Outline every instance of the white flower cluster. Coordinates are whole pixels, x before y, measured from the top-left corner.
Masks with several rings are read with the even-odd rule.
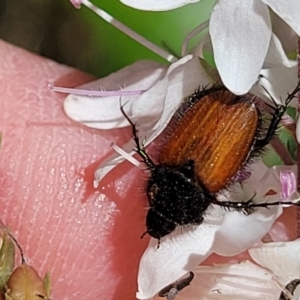
[[[297,64],[289,60],[284,52],[292,49],[285,49],[285,45],[291,45],[288,39],[294,39],[294,47],[296,47],[296,35],[300,36],[300,22],[299,18],[300,6],[300,2],[292,0],[250,0],[246,1],[234,0],[217,0],[213,8],[209,22],[209,32],[208,37],[212,45],[215,62],[222,81],[225,86],[235,94],[244,94],[248,92],[256,81],[261,70],[276,67],[284,66],[289,68]],[[174,9],[192,3],[198,2],[202,0],[171,0],[167,1],[161,0],[120,0],[125,4],[137,9],[158,11]]]
[[[212,77],[199,63],[203,49],[212,49],[218,72],[223,83],[228,89],[237,94],[243,94],[250,91],[261,96],[266,96],[265,90],[256,85],[259,74],[264,75],[263,84],[276,101],[280,102],[297,85],[297,62],[288,58],[287,52],[296,51],[297,35],[300,36],[300,2],[295,0],[218,0],[214,6],[209,22],[209,33],[191,54],[186,53],[183,57],[167,66],[151,61],[140,61],[106,77],[81,87],[66,98],[64,108],[69,117],[90,127],[102,129],[113,129],[129,126],[120,109],[120,97],[126,113],[138,126],[140,136],[147,137],[145,146],[152,142],[166,127],[174,113],[182,103],[182,99],[190,94],[199,86],[205,86],[213,82]],[[213,253],[226,256],[232,256],[242,252],[260,241],[270,228],[282,211],[282,207],[274,207],[268,210],[261,208],[249,216],[236,212],[229,212],[215,207],[207,212],[203,224],[194,229],[178,230],[163,238],[159,249],[157,249],[157,240],[151,239],[148,247],[141,259],[138,278],[139,291],[136,296],[140,299],[147,299],[152,297],[162,288],[192,270]],[[259,162],[252,166],[253,170],[250,178],[245,181],[241,190],[235,189],[227,197],[231,199],[249,198],[256,192],[256,200],[262,202],[277,200],[283,193],[285,198],[295,199],[299,196],[291,186],[295,186],[296,167],[279,167],[269,169]],[[142,10],[168,10],[199,1],[189,0],[120,0],[125,4]],[[115,167],[125,160],[126,155],[133,156],[135,145],[130,137],[127,143],[121,147],[128,154],[122,155],[116,153],[109,157],[100,165],[95,173],[95,187]],[[99,15],[112,23],[113,18],[94,6],[87,0],[72,0],[77,6],[83,4],[91,8]],[[273,191],[275,195],[267,195],[269,190]],[[109,92],[113,91],[113,97]]]

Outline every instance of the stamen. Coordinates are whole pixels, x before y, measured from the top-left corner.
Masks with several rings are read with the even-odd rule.
[[[187,54],[188,46],[190,42],[191,39],[199,33],[205,29],[208,28],[209,22],[208,20],[199,25],[190,32],[186,37],[182,45],[181,53],[182,57],[186,56]]]
[[[92,96],[100,97],[121,96],[129,96],[140,95],[146,91],[146,90],[127,91],[123,90],[109,91],[101,90],[103,91],[89,90],[85,89],[69,88],[59,87],[48,84],[48,87],[50,91],[63,93],[79,95],[87,96],[94,97]]]
[[[119,154],[127,160],[137,167],[140,167],[141,165],[141,163],[125,151],[114,143],[113,141],[110,146]]]
[[[149,41],[128,27],[123,24],[101,9],[92,4],[90,1],[86,0],[82,0],[81,3],[82,4],[89,8],[93,11],[104,20],[112,25],[130,37],[138,42],[142,45],[149,49],[163,58],[167,61],[172,63],[177,61],[179,59],[178,58],[164,50],[159,47],[153,43]]]
[[[291,171],[281,171],[279,176],[282,189],[281,190],[281,200],[283,201],[288,200],[291,196],[296,190],[296,186],[297,187],[295,174]]]
[[[267,293],[272,294],[272,288],[261,286],[260,287],[256,286],[255,287],[245,283],[246,284],[243,284],[239,282],[234,282],[229,280],[223,279],[218,279],[217,282],[219,284],[223,284],[237,289],[241,289],[245,291],[261,293]],[[234,277],[233,275],[232,277]]]

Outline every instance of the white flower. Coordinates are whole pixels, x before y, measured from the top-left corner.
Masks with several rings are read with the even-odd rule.
[[[221,300],[225,299],[236,300],[279,300],[281,289],[276,282],[272,279],[273,273],[248,261],[244,261],[240,263],[230,264],[224,264],[212,266],[199,266],[193,271],[195,276],[190,285],[180,292],[176,298],[176,300],[199,300],[206,299]],[[154,299],[158,300],[162,298],[155,297]]]
[[[268,210],[263,208],[248,216],[238,212],[226,212],[218,207],[213,208],[206,213],[204,223],[192,230],[191,227],[179,228],[169,236],[162,238],[160,248],[157,250],[157,240],[151,239],[150,243],[141,260],[138,279],[139,287],[138,298],[145,299],[152,297],[162,288],[194,268],[212,253],[228,256],[232,256],[245,250],[260,240],[269,230],[273,223],[283,210],[279,207],[275,207]],[[140,136],[147,136],[147,142],[152,141],[163,129],[181,102],[182,98],[194,90],[201,80],[204,84],[210,81],[194,56],[188,56],[171,65],[167,70],[163,65],[147,62],[137,63],[89,85],[84,88],[93,89],[101,87],[110,90],[116,90],[120,85],[126,87],[122,90],[148,90],[144,94],[137,96],[122,96],[122,103],[127,103],[124,108],[129,115],[139,126]],[[72,118],[89,126],[100,128],[113,128],[127,126],[126,121],[120,111],[120,97],[86,97],[71,95],[65,101],[65,110]],[[235,193],[222,194],[226,199],[241,200],[250,199],[256,191],[256,201],[264,202],[278,200],[282,191],[281,186],[280,175],[284,170],[288,170],[295,174],[295,167],[278,167],[270,169],[260,163],[251,166],[252,175],[243,185],[243,189]],[[114,167],[125,158],[115,154],[100,165],[96,173],[95,180],[96,184]],[[122,147],[131,154],[135,146],[129,136],[129,143]],[[285,184],[285,194],[294,199],[298,195],[293,195],[289,187],[294,184]],[[277,193],[272,196],[265,195],[270,189]],[[185,81],[189,85],[183,85]]]
[[[220,75],[224,84],[234,93],[241,94],[248,92],[257,79],[257,77],[264,64],[267,65],[267,54],[273,58],[280,57],[285,57],[281,44],[276,35],[272,34],[272,26],[268,8],[264,1],[256,0],[242,1],[220,0],[214,7],[210,20],[209,31],[214,52],[215,61]],[[296,33],[300,36],[300,23],[298,18],[294,18],[294,23],[287,17],[291,11],[285,11],[292,8],[300,13],[300,4],[293,1],[286,1],[282,4],[283,12],[276,10],[278,2],[283,1],[269,1],[269,6],[285,20],[289,19],[289,24]],[[283,58],[287,65],[287,67],[289,63],[287,59]]]
[[[64,106],[66,113],[69,117],[90,127],[102,129],[111,129],[124,127],[129,124],[120,111],[120,97],[122,97],[121,102],[127,114],[138,126],[140,137],[146,137],[146,146],[151,142],[164,130],[173,114],[180,105],[184,97],[192,93],[197,88],[211,83],[211,77],[218,77],[210,71],[209,77],[200,65],[198,60],[195,56],[187,55],[167,68],[164,64],[148,61],[138,62],[106,77],[83,86],[76,90],[77,95],[72,94],[67,97]],[[287,59],[281,44],[276,36],[272,35],[271,41],[274,46],[270,48],[266,60],[267,66],[272,68],[264,69],[260,72],[265,77],[260,80],[262,84],[277,102],[281,104],[281,99],[286,99],[287,92],[291,92],[297,84],[297,65],[292,61]],[[134,154],[135,146],[131,138],[122,148],[127,154],[119,155],[115,153],[102,162],[95,174],[94,186],[98,186],[99,182],[116,166],[123,161],[125,157],[136,165],[139,164],[128,157]],[[132,37],[134,34],[125,26],[87,0],[71,0],[74,5],[84,4],[101,17]],[[270,101],[270,96],[257,84],[252,87],[251,92]],[[282,35],[286,34],[286,26],[280,26]],[[145,41],[138,36],[134,37],[145,45]],[[97,91],[103,97],[95,97]],[[188,3],[185,1],[179,1],[182,5]],[[207,37],[201,45],[207,44]],[[64,92],[73,93],[68,88]],[[151,0],[147,4],[150,9]],[[167,53],[164,57],[171,57]],[[53,89],[60,92],[62,89]],[[234,76],[234,72],[228,72]],[[157,3],[165,3],[158,1]]]
[[[156,138],[164,129],[185,97],[189,95],[199,86],[206,86],[209,82],[209,78],[201,67],[197,58],[191,55],[189,55],[174,63],[168,68],[161,64],[150,62],[138,62],[117,72],[112,74],[107,77],[81,87],[87,89],[99,90],[100,87],[105,90],[120,90],[119,86],[124,87],[119,95],[124,91],[129,90],[147,90],[141,96],[122,96],[121,102],[127,115],[137,124],[139,132],[139,136],[146,137],[146,146]],[[65,99],[64,108],[67,115],[73,119],[88,126],[101,129],[117,128],[128,126],[128,123],[122,114],[120,108],[120,96],[110,97],[87,97],[74,95],[70,95]],[[118,164],[124,161],[124,157],[115,153],[101,163],[95,174],[95,180],[94,184],[96,187],[101,179]],[[132,156],[134,153],[135,145],[130,135],[128,135],[128,142],[121,147]]]
[[[282,283],[283,286],[287,285],[292,279],[300,278],[300,239],[296,239],[295,241],[285,242],[266,243],[259,247],[252,248],[248,250],[251,257],[256,263],[272,271],[277,280]]]
[[[259,209],[254,213],[248,216],[235,211],[229,212],[215,206],[205,214],[205,221],[199,226],[193,229],[178,228],[175,232],[161,239],[161,244],[159,249],[157,249],[157,240],[151,238],[148,248],[144,253],[140,263],[138,279],[139,290],[137,294],[137,298],[142,299],[147,299],[152,297],[164,287],[178,279],[189,271],[192,271],[212,253],[216,253],[223,256],[233,256],[242,252],[261,240],[261,239],[270,229],[273,223],[282,211],[282,207],[274,207],[267,209],[263,208]],[[269,169],[260,162],[252,165],[254,171],[249,179],[244,182],[242,190],[240,186],[236,186],[231,193],[224,191],[220,197],[224,197],[225,199],[240,200],[250,199],[253,194],[256,193],[255,202],[269,202],[278,201],[282,191],[280,179],[280,175],[283,171],[290,170],[295,176],[296,170],[296,166],[288,167],[276,167]],[[299,194],[294,190],[289,194],[289,198],[295,199],[299,199]],[[273,195],[268,195],[269,189],[276,193]],[[296,176],[289,179],[295,181]]]
[[[197,57],[191,55],[187,55],[167,67],[163,65],[147,61],[136,63],[104,78],[83,87],[86,91],[86,97],[71,95],[66,99],[64,106],[66,113],[73,119],[91,127],[103,129],[108,129],[128,126],[127,122],[120,110],[120,102],[130,119],[137,124],[140,138],[146,137],[146,145],[152,141],[162,132],[181,103],[184,97],[191,94],[197,87],[209,84],[210,79],[202,68]],[[281,213],[282,207],[275,207],[268,209],[260,208],[254,213],[248,216],[238,212],[226,212],[218,207],[212,207],[205,213],[205,221],[198,227],[178,228],[175,232],[161,239],[161,246],[157,250],[157,240],[151,239],[148,247],[141,259],[138,278],[139,287],[138,298],[145,299],[152,297],[162,288],[194,268],[213,252],[221,255],[230,256],[240,253],[260,240],[269,230],[276,219]],[[220,197],[233,200],[242,200],[249,199],[256,193],[255,200],[259,202],[278,201],[283,190],[279,168],[261,170],[262,166],[252,165],[253,169],[251,178],[243,183],[243,188],[234,190],[230,193],[225,191]],[[95,187],[107,173],[124,160],[124,155],[113,154],[99,166],[95,174]],[[294,65],[286,58],[282,47],[275,37],[271,38],[271,30],[270,37],[276,51],[269,51],[267,63],[275,65],[279,58],[280,63],[285,69]],[[297,198],[299,194],[293,194],[293,184],[286,184],[288,180],[296,178],[285,173],[284,198]],[[122,146],[128,156],[134,154],[135,144],[128,135],[128,143]],[[98,90],[106,96],[100,98],[88,96],[94,94],[94,90]],[[115,97],[106,97],[109,91],[115,92]],[[127,91],[136,92],[137,95],[125,95]],[[256,77],[251,86],[256,81],[261,65],[257,71]],[[271,189],[275,195],[266,194]],[[224,4],[224,0],[218,1],[219,5]],[[295,175],[295,170],[287,168]],[[88,1],[84,0],[85,5],[90,5]]]
[[[285,27],[283,23],[286,22],[294,32],[300,35],[300,2],[293,0],[250,0],[246,1],[234,0],[218,0],[213,8],[209,22],[209,31],[216,65],[223,83],[230,90],[236,94],[243,94],[248,92],[256,81],[261,68],[284,62],[287,67],[292,64],[287,58],[280,41],[276,35],[276,31],[272,32],[272,25],[270,13],[271,8],[284,22],[280,21],[278,17],[275,22],[280,22],[280,26],[273,26],[275,30],[285,28],[285,38],[290,37],[290,29]],[[162,1],[156,0],[120,0],[125,4],[138,9],[149,10],[168,10],[192,3],[197,1],[177,0]],[[292,38],[296,44],[296,37],[292,34]]]
[[[294,90],[297,85],[298,81],[297,76],[298,66],[296,65],[290,68],[288,68],[283,65],[280,65],[270,69],[263,69],[259,74],[263,76],[258,84],[254,85],[250,92],[263,99],[270,103],[270,94],[278,104],[284,104],[283,102],[286,100],[288,93]],[[297,104],[297,97],[290,103],[294,106],[298,105]]]
[[[258,299],[263,300],[279,300],[282,292],[286,292],[286,286],[292,281],[300,278],[300,238],[294,241],[265,243],[262,245],[248,250],[251,257],[257,265],[249,261],[244,261],[240,263],[209,266],[199,266],[194,270],[195,276],[189,287],[180,292],[175,300],[190,300],[211,299],[220,300],[224,299],[237,300],[254,300]],[[288,299],[294,300],[299,299],[300,291],[298,281],[295,287],[295,291],[289,290],[293,297]]]
[[[246,260],[239,263],[229,264],[225,264],[210,266],[199,266],[193,271],[195,276],[190,285],[179,293],[175,300],[197,300],[204,299],[225,300],[223,299],[238,300],[242,299],[245,300],[277,300],[286,299],[288,298],[280,298],[281,294],[286,291],[285,286],[274,277],[274,273],[251,262]],[[292,293],[296,296],[288,299],[293,300],[298,299],[297,290]],[[155,297],[154,300],[158,300],[162,298]]]
[[[120,104],[124,106],[125,111],[138,127],[139,135],[146,138],[145,147],[149,144],[164,130],[174,113],[181,104],[183,98],[190,94],[199,86],[206,86],[211,80],[202,68],[196,57],[189,55],[174,63],[168,68],[164,65],[149,61],[138,62],[106,77],[82,86],[75,91],[79,94],[84,93],[88,96],[70,94],[66,99],[64,105],[66,114],[74,120],[93,128],[104,129],[112,129],[128,126],[128,122],[121,113]],[[264,73],[267,79],[263,78],[262,83],[278,103],[282,104],[281,99],[285,99],[287,89],[291,90],[296,84],[296,67],[290,68],[280,66]],[[112,169],[125,160],[126,154],[113,153],[98,167],[95,173],[94,187],[97,187],[99,183]],[[127,153],[127,157],[134,154],[135,145],[132,139],[128,134],[128,142],[121,147]],[[257,84],[252,90],[252,92],[269,100],[269,95]],[[105,97],[94,97],[94,93],[102,93]],[[130,94],[135,92],[136,95],[126,95],[127,91]],[[117,96],[106,95],[114,92]],[[140,95],[139,91],[145,91]],[[125,87],[120,89],[120,85]]]
[[[275,220],[281,213],[281,208],[275,207],[269,210],[261,209],[248,217],[238,212],[224,212],[219,208],[215,208],[215,213],[219,216],[211,217],[208,213],[204,222],[194,230],[183,232],[182,228],[178,229],[168,237],[162,239],[161,247],[157,250],[157,240],[152,239],[140,262],[138,280],[139,290],[137,294],[137,299],[149,299],[170,283],[175,281],[189,271],[193,270],[211,254],[216,253],[226,256],[232,256],[242,252],[259,241],[268,231]]]

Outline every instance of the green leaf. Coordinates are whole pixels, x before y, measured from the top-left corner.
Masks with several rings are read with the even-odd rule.
[[[4,231],[2,245],[0,251],[0,289],[3,293],[5,290],[8,279],[12,273],[14,268],[15,252],[15,245],[10,236],[5,232]]]
[[[294,161],[296,164],[297,158],[297,152],[296,154],[297,149],[297,145],[295,140],[291,132],[283,127],[280,131],[279,134],[279,138],[280,140],[287,149],[291,157]]]
[[[277,153],[274,149],[268,146],[267,146],[265,151],[264,152],[261,157],[263,162],[267,167],[271,167],[277,165],[283,165],[283,163],[281,159]]]
[[[286,114],[290,116],[294,121],[296,120],[297,112],[295,108],[290,106],[291,107],[287,107]]]

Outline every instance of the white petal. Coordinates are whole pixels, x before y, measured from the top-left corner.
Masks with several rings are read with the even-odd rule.
[[[267,270],[248,261],[244,261],[236,264],[228,264],[213,266],[199,266],[193,271],[195,276],[190,286],[181,291],[176,298],[176,300],[184,300],[188,299],[192,300],[209,299],[220,300],[224,299],[237,300],[258,300],[278,300],[281,291],[280,289],[272,278],[272,273]]]
[[[282,207],[273,207],[268,209],[262,208],[258,209],[255,213],[253,213],[248,216],[238,212],[230,212],[225,214],[222,225],[216,233],[214,246],[213,248],[215,253],[224,256],[232,256],[242,252],[261,240],[261,239],[269,230],[278,216],[282,213]]]
[[[157,250],[157,240],[152,239],[140,262],[139,273],[138,277],[139,291],[136,296],[140,299],[147,299],[153,296],[161,289],[179,278],[202,262],[208,255],[214,252],[223,255],[232,256],[245,250],[261,239],[266,234],[276,218],[281,212],[281,208],[275,207],[269,210],[265,209],[260,209],[256,212],[248,216],[238,212],[225,212],[219,207],[214,207],[211,213],[207,212],[205,221],[193,230],[186,231],[182,228],[178,228],[174,233],[162,239],[161,247]]]
[[[94,180],[93,184],[95,188],[97,188],[101,180],[113,169],[119,164],[123,162],[126,159],[122,156],[120,156],[116,151],[103,161],[101,163],[97,168],[94,174]],[[136,145],[135,145],[133,140],[131,138],[126,144],[122,145],[122,149],[126,152],[132,155],[135,153],[131,149],[135,149]]]
[[[207,32],[207,34],[205,34],[198,44],[192,49],[192,53],[201,58],[204,59],[204,51],[211,53],[213,52],[213,50],[211,42],[210,36]]]
[[[271,168],[267,168],[260,160],[259,162],[251,165],[252,172],[251,173],[251,177],[243,182],[243,187],[246,188],[252,187],[252,196],[255,190],[257,196],[254,198],[255,202],[272,202],[281,200],[284,201],[282,197],[283,188],[280,179],[280,174],[283,172],[292,172],[297,179],[297,166],[275,166]],[[276,222],[272,227],[269,232],[270,237],[275,241],[281,240],[286,240],[287,233],[284,224]],[[289,197],[290,201],[294,200],[299,199],[299,193],[295,192]],[[266,194],[271,190],[276,193],[270,195]]]
[[[231,198],[231,201],[244,201],[251,198],[255,193],[254,202],[258,203],[267,202],[272,202],[282,200],[280,196],[283,188],[281,178],[282,174],[287,172],[293,174],[293,178],[297,178],[297,165],[286,165],[276,166],[269,168],[259,158],[259,160],[249,165],[248,167],[251,172],[251,176],[240,184],[236,184],[231,187],[230,191],[222,191],[222,194],[226,197],[220,199],[224,201]],[[294,200],[299,199],[299,194],[296,192],[289,196],[289,200]],[[268,193],[271,189],[275,194],[269,195]]]
[[[266,4],[279,16],[300,36],[300,21],[299,17],[300,13],[300,2],[296,0],[260,0]]]
[[[242,213],[236,211],[226,212],[221,208],[215,205],[206,212],[204,222],[194,230],[187,231],[179,228],[172,234],[162,239],[161,248],[157,249],[157,241],[152,239],[140,262],[139,274],[138,278],[139,288],[138,298],[142,299],[146,299],[151,297],[161,289],[179,278],[199,264],[212,252],[225,256],[232,256],[242,252],[260,241],[261,239],[269,230],[278,216],[282,213],[282,207],[260,208],[254,213],[248,216]],[[254,192],[258,187],[257,197],[262,201],[267,201],[278,200],[280,190],[280,186],[274,189],[278,191],[277,195],[264,197],[259,191],[266,192],[261,186],[273,183],[273,174],[277,172],[271,169],[272,172],[261,163],[257,163],[251,165],[259,174],[257,182],[254,178],[257,173],[253,172],[246,185],[247,189],[240,191],[235,187],[240,187],[239,183],[231,187],[231,192],[225,190],[221,193],[226,195],[224,200],[238,201],[250,199]]]
[[[181,50],[181,55],[184,56],[188,54],[189,45],[192,39],[196,37],[197,35],[203,31],[208,28],[209,23],[208,19],[197,26],[190,32],[188,34],[185,38],[182,45]]]
[[[296,239],[295,241],[288,242],[266,243],[262,245],[264,246],[249,249],[249,253],[253,260],[262,266],[272,271],[281,281],[284,285],[296,278],[299,278],[300,274],[300,239]]]
[[[282,191],[282,184],[280,178],[282,172],[286,172],[289,171],[295,174],[295,179],[297,176],[297,165],[293,165],[289,166],[281,165],[283,166],[275,166],[271,168],[269,168],[261,178],[260,182],[257,187],[256,189],[256,193],[262,197],[264,203],[265,202],[271,202],[273,197],[273,201],[279,201],[280,199],[280,195]],[[265,196],[268,192],[270,190],[272,190],[277,194],[273,196]],[[296,199],[299,195],[295,195]],[[245,184],[247,184],[247,181],[245,181]],[[295,198],[291,198],[291,200],[293,199]]]
[[[298,39],[297,35],[287,24],[276,14],[272,12],[274,11],[270,11],[272,26],[273,33],[279,38],[286,53],[290,54],[292,53],[296,53],[297,49],[297,45]]]
[[[191,270],[192,270],[208,256],[211,252],[211,248],[213,244],[214,235],[219,225],[209,224],[206,220],[203,224],[195,228],[195,230],[191,230],[179,228],[174,232],[161,240],[161,244],[159,249],[157,249],[157,240],[152,238],[148,247],[141,258],[138,277],[138,286],[139,290],[136,296],[139,299],[146,299],[150,298],[170,283],[176,280]]]
[[[185,97],[189,95],[199,86],[206,85],[209,83],[209,79],[199,63],[198,58],[190,55],[183,58],[170,66],[166,73],[164,78],[146,92],[133,101],[128,102],[124,107],[124,109],[131,119],[137,124],[139,131],[139,136],[146,137],[146,145],[152,142],[164,129]],[[124,158],[114,154],[103,161],[95,173],[95,179],[94,184],[96,187],[101,179],[118,164],[124,160]],[[131,139],[123,148],[133,155],[135,146]]]
[[[120,107],[120,96],[110,97],[94,97],[73,95],[69,95],[65,100],[64,104],[64,108],[67,115],[74,120],[82,123],[89,127],[101,129],[112,129],[127,126],[128,124],[121,112]],[[106,77],[90,83],[80,86],[84,89],[99,90],[103,89],[108,90],[118,90],[122,89],[127,90],[146,90],[150,88],[165,76],[167,69],[165,65],[150,61],[140,61],[124,68]],[[138,97],[139,96],[129,96],[127,97],[122,97],[122,103]],[[149,104],[153,104],[156,99],[153,99],[152,102],[146,102],[144,105],[146,111]]]
[[[270,18],[267,6],[256,0],[246,0],[248,1],[233,0],[229,1],[225,0],[219,0],[219,2],[214,6],[210,21],[209,31],[211,36],[215,60],[221,78],[225,86],[235,94],[243,94],[248,92],[257,79],[260,70],[263,64],[268,48],[271,36],[271,27]]]
[[[292,66],[298,65],[296,61],[291,60],[287,57],[282,45],[281,42],[275,34],[273,34],[272,33],[269,47],[264,64],[263,63],[263,68],[269,68],[279,66],[294,67]]]
[[[191,49],[191,53],[192,53],[198,57],[202,66],[205,70],[214,83],[220,83],[221,81],[218,71],[215,67],[210,64],[205,60],[204,59],[204,52],[212,54],[213,53],[210,35],[207,33],[193,49]]]
[[[288,68],[284,66],[280,66],[268,69],[261,70],[260,74],[265,77],[261,78],[259,83],[253,86],[250,92],[264,99],[270,103],[270,97],[260,85],[263,85],[267,91],[271,94],[274,99],[278,104],[282,104],[286,100],[288,93],[292,92],[296,87],[298,82],[297,75],[297,66],[296,63],[294,67]],[[292,102],[296,103],[297,99]]]
[[[244,182],[246,186],[250,186],[254,190],[261,184],[263,183],[262,179],[263,177],[269,169],[263,162],[261,158],[258,159],[258,160],[253,163],[249,165],[249,170],[251,171],[251,175],[250,178],[245,181]]]
[[[200,1],[202,0],[119,0],[124,4],[130,6],[134,8],[142,10],[159,11],[171,10],[180,7],[193,3],[195,3]]]

